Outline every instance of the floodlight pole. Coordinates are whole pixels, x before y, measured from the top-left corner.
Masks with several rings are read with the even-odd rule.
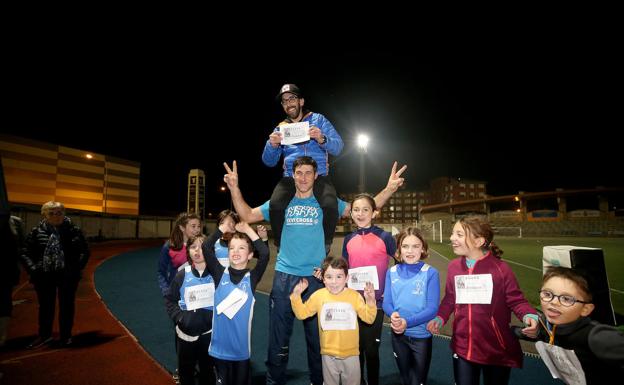
[[[368,138],[365,134],[360,134],[357,139],[357,143],[360,155],[360,159],[359,182],[358,189],[360,193],[365,192],[365,157],[367,150]]]

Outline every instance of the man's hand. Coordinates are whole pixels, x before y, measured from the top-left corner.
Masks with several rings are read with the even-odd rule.
[[[310,139],[316,140],[319,144],[323,144],[324,140],[322,131],[317,127],[312,125],[309,129],[309,135]]]
[[[395,161],[392,167],[391,173],[387,184],[386,188],[393,193],[397,191],[399,187],[403,185],[405,179],[401,177],[402,173],[408,168],[406,164],[397,171],[398,163]]]
[[[273,148],[276,148],[280,146],[281,145],[282,137],[280,132],[276,131],[275,131],[271,133],[269,137],[269,142]]]
[[[232,168],[229,167],[226,162],[223,163],[226,173],[224,176],[224,181],[230,190],[235,189],[233,188],[238,188],[238,180],[237,165],[236,160],[234,160],[232,166]]]

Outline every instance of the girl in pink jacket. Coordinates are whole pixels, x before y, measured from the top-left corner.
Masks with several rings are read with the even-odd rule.
[[[510,330],[511,312],[525,323],[524,334],[532,337],[537,333],[538,321],[536,312],[526,300],[509,265],[500,259],[502,252],[493,242],[493,232],[491,226],[479,216],[469,216],[461,219],[455,224],[450,239],[454,253],[459,257],[449,262],[445,293],[440,306],[436,318],[428,323],[427,328],[431,333],[439,333],[439,329],[454,312],[453,334],[450,347],[453,352],[454,376],[456,385],[478,385],[482,371],[485,384],[508,384],[511,367],[522,367],[522,352],[519,343]]]

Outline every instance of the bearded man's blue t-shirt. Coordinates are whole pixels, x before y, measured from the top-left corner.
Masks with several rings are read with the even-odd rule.
[[[323,212],[315,196],[307,198],[294,197],[286,208],[284,225],[282,232],[279,252],[277,256],[276,270],[285,273],[298,276],[312,276],[315,267],[320,267],[325,255],[323,220]],[[270,220],[269,211],[269,200],[259,207],[265,220]],[[345,210],[347,203],[337,198],[339,216]]]

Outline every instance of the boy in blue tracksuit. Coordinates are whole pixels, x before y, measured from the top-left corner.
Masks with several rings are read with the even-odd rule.
[[[214,364],[212,359],[208,354],[208,350],[211,340],[213,309],[215,285],[212,277],[209,273],[202,250],[202,243],[206,240],[203,234],[189,240],[186,246],[189,265],[178,272],[172,282],[169,290],[165,297],[165,301],[168,314],[175,324],[179,380],[182,385],[195,385],[194,377],[195,367],[199,365],[199,380],[201,385],[215,385]]]
[[[266,268],[269,258],[269,249],[252,228],[245,222],[240,222],[235,225],[236,230],[229,242],[229,267],[223,267],[214,256],[214,242],[221,237],[225,229],[222,224],[203,245],[203,251],[207,257],[206,261],[208,269],[213,277],[216,288],[214,299],[213,328],[212,338],[208,352],[210,356],[214,358],[217,380],[220,384],[245,385],[251,384],[250,343],[250,335],[253,312],[255,290]],[[258,252],[258,260],[255,268],[250,271],[247,267],[248,261],[253,257],[254,252]]]
[[[326,253],[332,242],[339,214],[336,202],[336,191],[329,178],[329,155],[338,156],[342,150],[344,144],[341,137],[328,119],[321,114],[312,112],[304,109],[305,101],[299,88],[293,84],[285,84],[280,90],[277,98],[287,116],[270,135],[265,145],[262,156],[263,163],[270,167],[275,166],[283,154],[283,177],[275,188],[271,197],[270,218],[275,244],[280,245],[282,228],[284,223],[284,211],[295,194],[295,188],[293,178],[293,164],[296,159],[302,156],[308,156],[314,159],[318,166],[318,178],[314,186],[314,194],[323,210],[323,225],[325,237]],[[280,131],[280,127],[286,123],[309,122],[309,141],[286,145],[281,144],[283,137]]]

